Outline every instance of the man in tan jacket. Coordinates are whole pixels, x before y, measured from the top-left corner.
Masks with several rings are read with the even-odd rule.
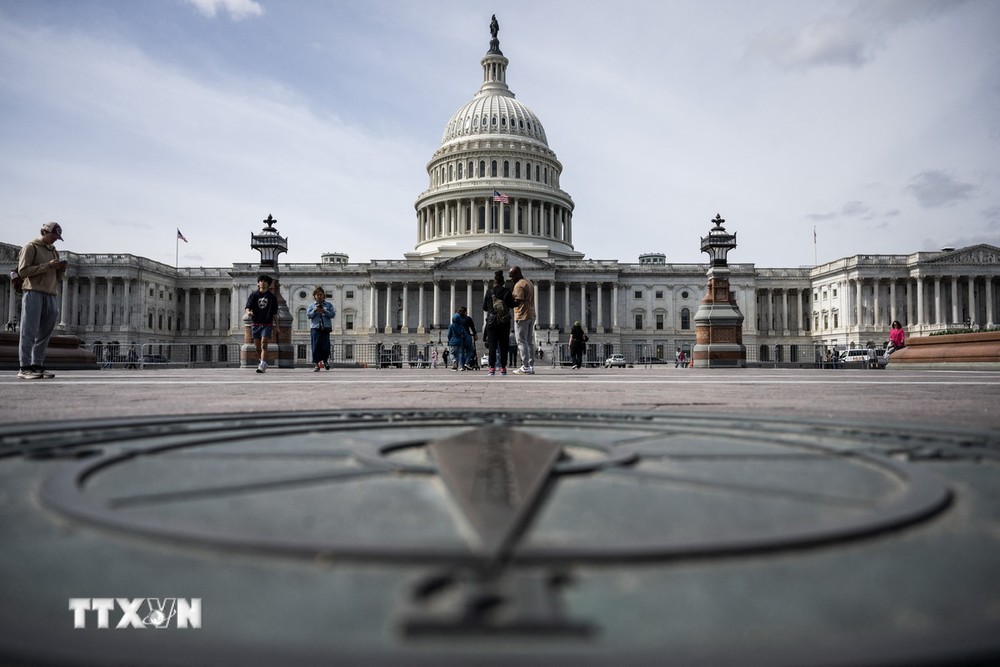
[[[20,253],[17,272],[24,279],[23,290],[19,350],[20,369],[17,375],[18,379],[51,379],[54,375],[43,367],[50,338],[59,318],[59,306],[58,289],[66,269],[67,262],[61,259],[54,246],[55,240],[62,240],[62,229],[58,223],[50,222],[41,226],[41,236],[24,246]]]
[[[514,370],[514,374],[534,375],[534,326],[536,315],[534,300],[534,287],[531,281],[525,278],[519,266],[514,266],[509,269],[508,275],[513,283],[512,291],[514,302],[514,323],[515,335],[521,360],[521,366]]]

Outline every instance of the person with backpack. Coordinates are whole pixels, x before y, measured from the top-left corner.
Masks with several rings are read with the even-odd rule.
[[[57,240],[63,241],[61,225],[52,221],[41,226],[40,237],[30,242],[21,249],[17,269],[18,277],[23,279],[22,311],[19,344],[19,379],[51,379],[56,375],[45,369],[44,364],[50,339],[60,317],[59,289],[67,268],[67,260],[61,259],[54,245]]]
[[[580,369],[583,365],[583,361],[586,345],[589,339],[582,327],[581,321],[577,320],[574,323],[570,333],[569,344],[572,366],[573,369]]]
[[[486,315],[486,321],[483,331],[488,354],[488,375],[494,376],[498,366],[502,375],[507,375],[507,361],[509,357],[511,318],[514,302],[511,290],[505,284],[504,273],[501,269],[495,272],[492,284],[485,295],[482,309]]]
[[[466,358],[466,353],[470,338],[464,317],[460,313],[455,312],[452,317],[452,322],[449,327],[448,332],[448,343],[451,349],[451,355],[456,365],[451,370],[465,370]]]

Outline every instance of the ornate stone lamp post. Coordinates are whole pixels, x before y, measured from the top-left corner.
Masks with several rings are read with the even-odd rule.
[[[722,225],[726,221],[717,214],[708,236],[701,239],[701,251],[708,254],[711,260],[708,271],[708,288],[695,316],[696,342],[693,352],[693,367],[698,368],[744,368],[746,364],[746,350],[742,343],[742,326],[744,318],[737,305],[734,294],[730,289],[727,253],[736,247],[736,235],[728,233]]]
[[[293,368],[295,359],[294,350],[291,344],[291,327],[293,319],[286,302],[280,290],[280,274],[277,256],[288,251],[287,238],[281,236],[275,228],[277,221],[271,214],[263,221],[265,225],[259,234],[251,234],[251,248],[258,251],[261,256],[258,273],[270,275],[273,279],[271,290],[278,299],[278,312],[279,330],[268,347],[268,363],[279,368]],[[257,365],[256,354],[251,334],[251,325],[249,317],[244,317],[244,343],[241,349],[240,358],[240,367],[251,367]]]

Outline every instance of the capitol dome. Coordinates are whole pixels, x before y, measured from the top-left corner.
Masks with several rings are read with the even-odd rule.
[[[560,189],[561,164],[548,145],[544,127],[534,112],[516,98],[506,83],[508,60],[500,50],[498,37],[499,25],[493,17],[490,48],[482,59],[483,83],[471,100],[460,107],[447,122],[441,143],[428,164],[429,187],[416,201],[418,236],[415,252],[406,254],[408,258],[440,259],[454,257],[492,243],[497,243],[535,257],[572,259],[583,257],[572,247],[572,198]]]

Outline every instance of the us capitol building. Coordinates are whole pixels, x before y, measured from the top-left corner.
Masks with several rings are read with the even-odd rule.
[[[561,358],[571,324],[580,319],[589,333],[591,360],[621,351],[630,361],[649,356],[672,360],[676,346],[689,352],[695,341],[694,316],[705,293],[707,264],[671,264],[659,253],[642,254],[635,263],[588,259],[573,248],[574,201],[560,186],[562,164],[548,144],[541,120],[513,94],[507,83],[508,59],[501,53],[495,19],[489,49],[481,61],[483,80],[478,92],[446,122],[443,139],[427,166],[429,185],[415,200],[416,245],[404,258],[351,263],[347,254],[328,253],[312,264],[278,264],[277,271],[291,326],[289,345],[296,361],[309,360],[309,324],[305,314],[314,286],[323,285],[338,311],[331,337],[335,356],[349,362],[362,349],[394,349],[407,361],[444,343],[451,314],[463,304],[478,321],[484,291],[495,270],[518,264],[536,287],[537,341],[544,352]],[[751,264],[730,264],[730,283],[744,320],[743,340],[750,361],[811,362],[816,346],[841,348],[884,344],[892,321],[901,320],[910,336],[969,325],[988,327],[997,325],[1000,247],[978,246],[902,255],[855,255],[810,268],[759,268]],[[130,254],[80,254],[61,250],[70,265],[61,288],[62,314],[56,333],[76,335],[88,345],[136,346],[144,351],[192,351],[192,360],[234,364],[244,339],[243,306],[261,268],[253,263],[214,268],[177,268]],[[25,239],[0,244],[0,297],[7,320],[18,320],[19,302],[7,276]],[[283,247],[277,224],[269,214],[263,229],[253,236],[255,248]],[[709,229],[713,212],[706,212],[704,231]]]

